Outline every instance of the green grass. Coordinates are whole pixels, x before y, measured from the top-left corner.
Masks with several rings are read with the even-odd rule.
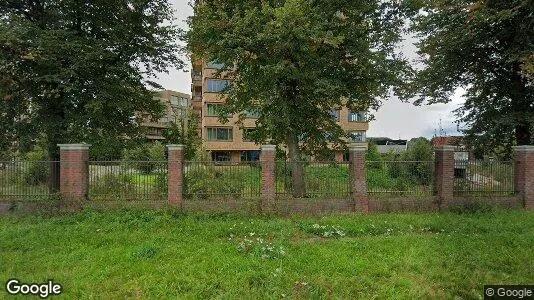
[[[183,215],[171,212],[141,212],[122,210],[102,213],[91,211],[79,214],[54,217],[12,216],[0,218],[0,280],[2,284],[12,277],[28,282],[44,282],[50,278],[63,285],[65,298],[199,298],[243,298],[247,299],[288,297],[295,299],[322,298],[390,298],[403,299],[426,298],[482,298],[483,284],[517,284],[534,282],[534,255],[534,212],[518,211],[468,215],[442,214],[361,216],[354,215],[307,218],[303,217],[283,218],[244,217],[233,215]],[[0,298],[7,297],[2,287]]]

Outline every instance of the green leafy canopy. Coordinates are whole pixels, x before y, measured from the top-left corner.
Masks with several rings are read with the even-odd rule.
[[[345,133],[329,113],[330,109],[346,105],[355,110],[377,109],[382,99],[389,95],[392,87],[399,86],[408,69],[404,59],[395,53],[395,45],[399,40],[404,19],[401,8],[396,2],[330,0],[324,1],[289,0],[285,1],[237,1],[208,0],[195,4],[195,14],[190,20],[190,30],[187,36],[190,51],[197,57],[227,65],[218,76],[232,80],[226,91],[227,106],[224,113],[241,113],[249,108],[259,112],[261,116],[256,122],[257,128],[251,136],[256,142],[268,142],[285,145],[299,153],[317,154],[329,148],[343,148]]]
[[[138,124],[134,117],[139,111],[157,118],[162,108],[158,101],[153,99],[152,89],[161,87],[151,81],[157,73],[164,72],[171,66],[182,68],[177,41],[179,30],[171,24],[173,13],[169,0],[84,1],[66,0],[7,0],[0,3],[0,130],[9,133],[8,138],[12,140],[30,139],[42,133],[47,140],[50,157],[58,156],[56,143],[85,142],[101,145],[103,140],[136,138]]]

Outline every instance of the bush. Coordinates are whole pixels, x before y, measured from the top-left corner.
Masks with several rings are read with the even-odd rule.
[[[46,160],[48,159],[45,151],[38,149],[25,154],[25,157],[28,162],[28,168],[24,170],[23,179],[24,183],[31,185],[35,185],[46,184],[50,175],[50,163]]]
[[[231,195],[234,197],[240,197],[245,187],[245,182],[243,177],[241,174],[233,173],[223,174],[223,172],[217,171],[214,167],[208,166],[210,167],[197,168],[186,172],[184,179],[184,194],[186,198],[191,198],[208,199],[220,195]]]
[[[95,196],[97,198],[105,200],[119,199],[126,195],[132,195],[135,191],[135,187],[130,176],[126,175],[106,174],[96,180],[91,185],[90,194]]]
[[[143,174],[150,174],[154,172],[160,162],[165,161],[165,147],[161,143],[157,142],[152,144],[143,144],[137,147],[137,148],[125,150],[123,157],[123,160],[127,166],[131,167],[137,170]]]

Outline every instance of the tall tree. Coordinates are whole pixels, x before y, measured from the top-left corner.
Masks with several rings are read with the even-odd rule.
[[[228,66],[219,73],[221,78],[232,79],[226,90],[227,107],[221,113],[221,117],[229,113],[242,114],[246,110],[254,110],[261,115],[256,123],[257,129],[249,136],[259,144],[266,141],[287,147],[292,166],[293,195],[297,197],[306,196],[302,165],[295,162],[302,159],[302,154],[323,154],[325,149],[343,149],[346,145],[346,134],[331,116],[330,110],[345,105],[354,110],[376,109],[380,106],[381,100],[388,95],[392,86],[399,85],[406,69],[404,60],[395,54],[394,44],[399,41],[403,18],[399,8],[395,3],[378,0],[363,1],[349,0],[281,0],[259,1],[206,0],[195,3],[195,14],[190,20],[188,42],[191,52],[205,60],[218,62]]]
[[[5,0],[0,2],[0,119],[1,131],[9,132],[19,139],[41,133],[45,136],[49,160],[58,160],[59,154],[57,144],[84,141],[96,144],[105,139],[134,137],[137,133],[136,113],[143,112],[156,119],[162,108],[149,89],[160,87],[150,80],[156,73],[165,71],[170,66],[182,67],[177,52],[178,29],[171,25],[173,11],[168,0],[112,0],[108,1],[86,0]],[[57,189],[57,172],[52,176],[51,189]]]
[[[416,11],[412,28],[420,39],[419,48],[423,65],[419,70],[408,95],[417,97],[416,104],[448,102],[457,88],[466,88],[465,104],[456,111],[459,122],[464,124],[470,140],[484,145],[486,149],[494,149],[503,144],[510,150],[513,145],[532,145],[534,141],[534,83],[533,79],[534,43],[534,4],[531,0],[419,0],[410,1]]]

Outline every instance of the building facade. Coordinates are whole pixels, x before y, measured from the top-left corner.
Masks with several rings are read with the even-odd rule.
[[[242,125],[243,129],[237,124],[238,115],[228,116],[229,122],[223,125],[218,119],[218,109],[225,101],[221,94],[228,83],[226,80],[219,79],[216,75],[219,69],[223,68],[223,65],[204,61],[200,59],[192,59],[193,68],[192,75],[192,108],[194,113],[200,117],[200,124],[203,148],[210,153],[212,160],[237,162],[242,161],[259,160],[260,146],[247,139],[247,131],[254,129],[258,116],[253,113],[248,114]],[[358,112],[349,111],[345,106],[340,109],[331,111],[332,116],[349,135],[353,142],[364,142],[366,138],[366,133],[369,127],[366,112]],[[337,153],[336,160],[343,160],[343,153]]]
[[[163,115],[158,121],[144,121],[141,125],[146,128],[147,132],[146,136],[147,140],[152,142],[159,141],[164,141],[163,132],[173,123],[187,125],[189,114],[191,110],[191,95],[169,90],[165,90],[158,93],[155,99],[157,99],[165,106]]]

